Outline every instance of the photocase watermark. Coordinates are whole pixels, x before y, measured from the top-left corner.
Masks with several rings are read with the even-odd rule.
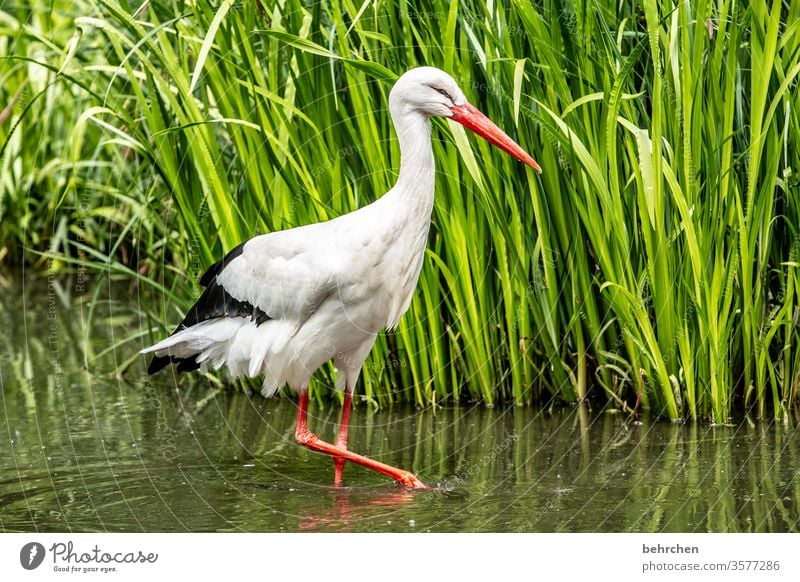
[[[201,235],[196,229],[191,233],[188,248],[188,252],[189,274],[192,281],[198,281],[203,273],[203,269],[201,253],[196,250],[201,247]],[[209,211],[207,203],[204,198],[198,210],[197,215],[198,223],[202,224]]]
[[[20,549],[20,566],[26,570],[33,570],[41,566],[49,555],[52,571],[62,573],[110,573],[119,571],[119,566],[139,564],[143,565],[155,563],[159,557],[158,553],[139,550],[107,550],[96,544],[88,549],[78,549],[72,541],[53,543],[47,551],[42,544],[37,542],[29,542]]]
[[[177,453],[176,434],[172,429],[169,423],[160,398],[159,393],[152,384],[150,375],[146,376],[144,395],[150,401],[156,412],[156,433],[161,435],[161,443],[158,448],[159,452],[163,458],[169,461],[174,459]]]
[[[494,461],[499,455],[503,453],[516,443],[520,437],[516,434],[511,434],[502,441],[497,443],[489,452],[485,454],[474,464],[467,469],[446,480],[445,486],[440,490],[445,492],[455,488],[464,486],[467,481],[477,473],[486,465]]]
[[[59,343],[58,302],[56,287],[58,284],[55,273],[54,264],[54,259],[50,257],[48,265],[47,286],[46,300],[47,302],[47,341],[50,354],[51,374],[54,380],[55,386],[55,391],[58,396],[63,395],[65,382]]]
[[[518,526],[515,531],[519,533],[530,531],[536,531],[542,518],[548,514],[559,509],[559,504],[552,498],[548,498],[544,504],[537,507],[532,513],[528,514],[525,523]]]
[[[412,21],[425,21],[448,20],[450,17],[450,11],[419,11],[413,10],[408,12],[408,18]],[[485,18],[480,18],[468,13],[458,13],[458,20],[460,24],[469,26],[482,25],[492,22]],[[524,28],[516,25],[505,25],[502,29],[503,34],[511,37],[527,35]]]
[[[37,542],[29,542],[23,546],[20,552],[20,563],[23,568],[27,570],[33,570],[39,567],[42,563],[46,554],[44,546]]]
[[[77,238],[80,243],[85,244],[87,243],[85,234],[91,226],[87,224],[92,211],[92,191],[88,188],[83,188],[78,203],[77,213],[78,223],[78,234]],[[87,284],[88,280],[87,271],[85,264],[78,263],[75,284],[75,292],[80,295],[87,290]],[[79,251],[79,256],[83,256],[83,251]]]
[[[451,13],[446,10],[410,10],[407,12],[403,13],[403,19],[412,22],[422,22],[445,21],[451,19]],[[459,11],[457,17],[457,23],[463,26],[478,27],[493,26],[495,22],[486,16],[476,16],[472,14]],[[506,23],[496,31],[511,37],[524,36],[528,34],[523,27]],[[372,16],[361,16],[361,21],[370,22],[377,28],[381,27],[381,21],[389,20],[397,17],[393,14],[376,14]]]
[[[317,181],[325,171],[333,167],[336,161],[340,161],[360,153],[367,147],[361,142],[353,144],[349,144],[338,149],[323,163],[319,164],[310,170],[311,176]],[[310,196],[310,192],[305,186],[300,185],[290,202],[290,208],[293,212],[301,202]]]

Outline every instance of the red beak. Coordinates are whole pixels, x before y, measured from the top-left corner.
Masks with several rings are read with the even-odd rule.
[[[541,173],[542,171],[538,163],[515,142],[481,112],[469,103],[452,107],[453,115],[450,119],[459,123],[506,152],[518,160],[528,165]]]

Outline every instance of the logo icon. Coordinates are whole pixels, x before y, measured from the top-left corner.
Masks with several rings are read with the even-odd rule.
[[[23,568],[27,570],[33,570],[40,566],[45,557],[45,549],[43,545],[37,542],[29,542],[23,546],[20,552],[20,562]]]

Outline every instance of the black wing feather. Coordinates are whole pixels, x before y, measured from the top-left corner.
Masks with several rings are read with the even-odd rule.
[[[216,276],[231,262],[242,254],[247,240],[235,247],[220,260],[213,264],[202,276],[199,282],[202,287],[207,287]]]
[[[264,311],[247,301],[241,301],[232,297],[223,286],[217,283],[217,277],[229,263],[242,254],[245,243],[242,243],[233,249],[222,259],[213,264],[203,275],[200,280],[200,284],[205,288],[200,297],[171,335],[202,322],[221,317],[250,317],[258,326],[271,319]],[[153,375],[171,363],[178,363],[177,372],[191,371],[199,368],[200,364],[196,361],[196,357],[180,358],[172,356],[155,356],[148,367],[148,374]]]

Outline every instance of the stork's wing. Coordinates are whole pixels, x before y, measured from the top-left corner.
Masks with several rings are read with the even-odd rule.
[[[181,325],[187,327],[208,319],[224,316],[239,316],[250,317],[260,324],[270,319],[288,320],[297,327],[303,324],[335,288],[336,267],[330,237],[332,229],[321,228],[331,223],[302,227],[255,237],[235,248],[206,272],[200,282],[206,289]]]
[[[245,246],[251,241],[246,241],[233,249],[222,259],[211,266],[203,275],[200,280],[200,284],[205,288],[201,296],[190,309],[186,316],[172,334],[207,320],[225,316],[233,317],[235,316],[250,317],[260,324],[271,318],[266,313],[246,300],[240,300],[233,297],[224,286],[218,283],[217,276],[224,271],[229,264],[243,255]]]

